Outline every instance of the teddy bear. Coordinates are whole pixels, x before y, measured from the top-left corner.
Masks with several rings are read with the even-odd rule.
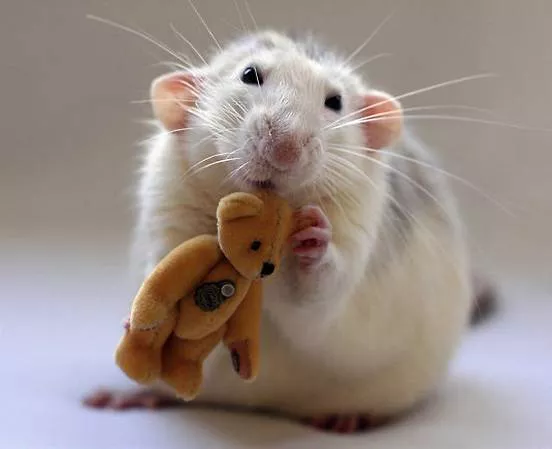
[[[178,396],[185,400],[192,400],[198,394],[202,380],[202,365],[209,353],[222,341],[229,350],[234,369],[243,380],[254,380],[259,370],[259,348],[262,290],[261,279],[273,274],[279,267],[287,241],[293,229],[294,216],[288,203],[273,192],[260,191],[253,193],[237,192],[222,198],[217,207],[217,235],[201,235],[184,242],[168,254],[145,280],[134,299],[130,317],[116,351],[116,363],[130,378],[140,383],[149,383],[159,378],[172,387]]]

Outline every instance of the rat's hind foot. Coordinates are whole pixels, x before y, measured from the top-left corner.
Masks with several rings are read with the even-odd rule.
[[[301,420],[303,424],[328,432],[347,434],[362,432],[367,431],[384,425],[390,420],[382,418],[375,418],[372,416],[364,414],[329,414],[305,418]]]
[[[159,409],[179,406],[183,405],[182,401],[171,395],[150,389],[139,389],[134,391],[118,392],[107,390],[98,390],[83,399],[83,404],[89,407],[99,409],[125,410],[134,408],[151,409]]]

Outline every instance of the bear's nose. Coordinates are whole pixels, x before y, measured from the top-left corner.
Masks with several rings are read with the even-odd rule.
[[[262,266],[261,273],[261,277],[263,277],[271,275],[274,271],[275,267],[274,264],[273,264],[269,262],[264,262]]]

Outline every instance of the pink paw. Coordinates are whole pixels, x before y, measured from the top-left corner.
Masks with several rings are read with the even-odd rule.
[[[349,434],[368,431],[382,426],[388,423],[389,419],[375,418],[369,415],[363,414],[334,414],[332,415],[324,415],[306,418],[301,421],[307,425],[323,431],[334,433]]]
[[[298,223],[298,229],[291,237],[292,250],[298,259],[300,266],[305,269],[313,268],[319,265],[326,253],[331,240],[332,232],[331,225],[328,219],[321,209],[318,206],[308,205],[301,208],[296,214],[296,219]]]
[[[123,410],[139,408],[146,409],[159,409],[173,407],[182,405],[182,402],[170,395],[152,390],[142,390],[138,390],[125,392],[118,392],[106,390],[99,390],[89,395],[83,399],[83,404],[89,407],[99,409],[104,409]]]

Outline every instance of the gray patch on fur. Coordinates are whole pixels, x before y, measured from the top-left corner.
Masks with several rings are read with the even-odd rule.
[[[377,245],[375,249],[376,262],[379,266],[386,265],[395,258],[400,256],[407,245],[414,229],[417,225],[417,220],[429,215],[436,219],[445,221],[449,220],[451,212],[446,197],[446,187],[436,172],[429,166],[436,164],[427,157],[424,150],[409,142],[407,144],[391,150],[399,155],[399,157],[390,156],[389,165],[394,168],[388,170],[388,199]],[[412,160],[401,159],[401,155]]]

